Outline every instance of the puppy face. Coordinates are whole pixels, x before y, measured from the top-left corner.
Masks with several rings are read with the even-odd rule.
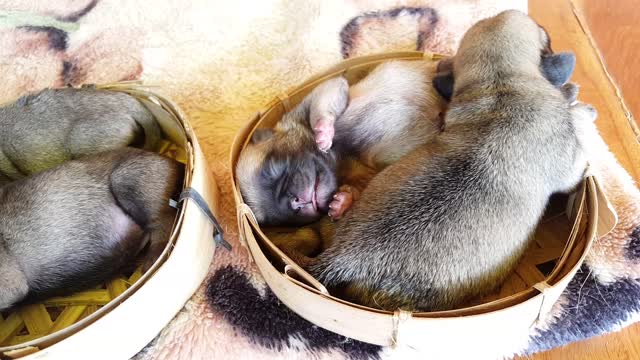
[[[315,221],[328,212],[328,205],[337,189],[336,166],[336,155],[332,152],[324,153],[317,149],[311,130],[300,125],[273,129],[258,129],[254,134],[250,143],[241,153],[236,170],[237,178],[244,200],[252,210],[260,224],[269,225],[302,225]]]

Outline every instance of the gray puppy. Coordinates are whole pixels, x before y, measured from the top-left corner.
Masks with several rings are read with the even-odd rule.
[[[32,300],[87,288],[110,279],[125,267],[134,263],[135,258],[145,246],[149,247],[145,259],[145,268],[149,267],[163,250],[168,240],[175,216],[175,210],[169,206],[169,199],[177,194],[184,170],[181,164],[157,154],[133,148],[123,148],[70,161],[22,180],[14,181],[0,189],[0,302],[0,309],[4,309],[28,297]]]
[[[368,185],[361,198],[337,225],[331,246],[314,259],[299,258],[311,274],[329,288],[345,290],[345,298],[370,306],[391,310],[398,309],[430,311],[450,309],[473,297],[484,294],[500,285],[517,263],[529,243],[529,239],[543,213],[551,193],[571,191],[581,180],[586,167],[586,157],[578,136],[580,123],[586,121],[581,104],[572,108],[561,91],[545,77],[541,70],[542,57],[550,51],[548,34],[528,16],[518,11],[506,11],[494,17],[477,22],[465,35],[453,60],[453,96],[445,117],[446,130],[434,139],[380,172]]]
[[[49,89],[23,97],[13,103],[0,108],[0,185],[55,166],[65,161],[77,158],[81,156],[132,145],[152,150],[160,139],[160,128],[147,108],[133,97],[121,92],[90,89],[68,89]]]

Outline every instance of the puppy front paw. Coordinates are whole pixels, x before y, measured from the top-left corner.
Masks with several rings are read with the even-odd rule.
[[[329,210],[328,214],[332,220],[336,221],[342,218],[346,212],[346,211],[350,209],[359,196],[359,191],[350,186],[346,185],[340,187],[339,191],[333,196],[333,199],[329,205]]]
[[[344,77],[337,77],[328,80],[322,83],[315,88],[311,94],[311,98],[309,114],[310,124],[313,130],[316,143],[319,149],[324,152],[328,151],[332,145],[335,132],[334,125],[337,118],[346,110],[349,99],[349,88],[348,83]]]

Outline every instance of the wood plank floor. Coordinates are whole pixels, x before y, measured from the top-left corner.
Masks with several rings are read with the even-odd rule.
[[[580,100],[593,104],[598,109],[599,115],[597,122],[599,130],[620,162],[638,183],[640,178],[640,146],[638,142],[640,134],[627,116],[616,94],[616,89],[607,76],[601,64],[598,51],[592,45],[592,40],[584,32],[593,33],[593,38],[601,49],[609,54],[606,59],[609,70],[614,77],[618,76],[617,82],[626,86],[623,91],[627,99],[632,99],[633,111],[640,116],[640,103],[634,101],[640,91],[640,64],[637,59],[640,54],[640,8],[637,0],[529,0],[529,12],[551,35],[554,51],[570,50],[576,53],[578,62],[573,79],[581,85]],[[528,358],[537,360],[560,359],[601,360],[640,359],[640,324],[636,324],[616,333],[606,335],[575,343],[532,356]],[[628,24],[605,12],[609,11],[605,3],[628,6],[630,11],[635,11],[636,18]],[[629,26],[624,30],[615,30],[620,25]],[[628,41],[619,41],[626,37],[636,37]],[[588,24],[593,21],[593,30]],[[617,11],[618,16],[625,13]]]
[[[640,125],[640,101],[637,101],[640,91],[640,28],[640,3],[636,0],[573,0],[576,6],[584,16],[585,23],[590,31],[611,75],[619,86],[629,108],[635,119],[636,125]]]

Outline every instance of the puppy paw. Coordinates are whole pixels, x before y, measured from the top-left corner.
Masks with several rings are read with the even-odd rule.
[[[347,185],[343,185],[339,190],[333,197],[333,199],[329,205],[329,210],[328,215],[335,221],[341,219],[344,215],[348,209],[350,209],[354,202],[359,196],[359,192],[355,189]]]
[[[335,133],[334,124],[334,119],[322,118],[314,122],[317,124],[313,128],[315,140],[319,150],[326,152],[331,148],[333,139]]]

